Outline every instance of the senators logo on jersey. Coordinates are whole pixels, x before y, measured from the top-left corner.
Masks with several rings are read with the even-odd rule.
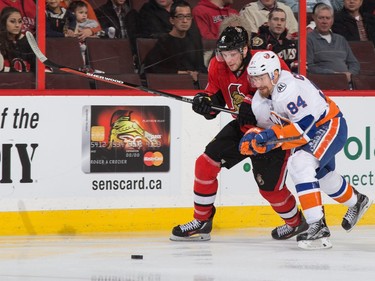
[[[228,91],[230,95],[232,102],[233,108],[237,111],[239,110],[239,106],[242,102],[245,96],[240,90],[241,84],[237,84],[231,83],[228,87]]]

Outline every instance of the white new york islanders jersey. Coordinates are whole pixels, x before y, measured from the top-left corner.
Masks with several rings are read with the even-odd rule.
[[[271,120],[271,116],[272,100],[261,97],[258,91],[257,90],[252,99],[252,109],[257,121],[257,125],[258,127],[266,129],[270,129],[274,124]]]
[[[272,92],[272,99],[271,110],[273,111],[282,117],[289,119],[293,123],[297,123],[305,117],[309,115],[313,116],[315,122],[326,113],[329,108],[327,101],[322,92],[304,76],[285,71],[281,71],[279,79]]]

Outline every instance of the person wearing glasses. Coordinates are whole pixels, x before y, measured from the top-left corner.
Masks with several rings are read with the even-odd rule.
[[[188,32],[191,28],[192,24],[192,16],[190,4],[185,1],[178,1],[173,3],[170,10],[170,22],[172,26],[172,30],[159,38],[155,46],[147,55],[144,62],[144,69],[145,73],[166,73],[189,74],[193,77],[193,81],[197,81],[198,72],[207,72],[206,68],[203,61],[203,52],[201,40],[197,40]]]

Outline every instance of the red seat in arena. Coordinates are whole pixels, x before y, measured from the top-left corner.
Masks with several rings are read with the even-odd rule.
[[[363,75],[375,75],[375,53],[374,44],[370,41],[348,41],[348,42],[355,57],[356,57],[360,64],[360,74]]]
[[[152,73],[148,73],[147,72],[146,77],[147,86],[152,89],[195,89],[192,78],[190,75],[186,74],[162,74]]]
[[[79,76],[71,74],[65,73],[46,73],[46,89],[90,89],[90,80],[86,78]]]
[[[88,38],[86,41],[87,50],[88,62],[91,68],[102,71],[109,74],[135,73],[133,58],[130,42],[128,39],[114,39],[92,38]]]
[[[35,73],[17,72],[0,72],[0,89],[35,89],[35,84],[36,86],[35,79],[36,81]]]
[[[46,37],[46,56],[52,61],[58,64],[73,68],[78,69],[84,66],[83,58],[81,53],[80,46],[79,42],[77,38],[67,37]]]
[[[307,73],[307,78],[309,79],[313,82],[322,90],[349,90],[349,84],[348,82],[345,74],[319,74]]]
[[[375,75],[354,75],[352,76],[353,88],[356,90],[375,90]]]

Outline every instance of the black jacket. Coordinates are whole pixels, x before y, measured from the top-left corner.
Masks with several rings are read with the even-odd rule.
[[[334,23],[332,27],[332,31],[341,35],[345,37],[347,41],[360,41],[359,32],[357,26],[356,21],[348,12],[344,7],[341,11],[336,13],[334,19]],[[375,15],[365,12],[361,12],[366,32],[369,39],[371,41],[375,44]]]
[[[149,0],[149,2],[143,5],[139,12],[141,20],[142,37],[159,38],[163,34],[170,32],[172,28],[172,25],[169,20],[170,16],[169,12],[163,8],[158,5],[155,0]]]
[[[193,40],[189,34],[184,38],[178,38],[174,37],[169,34],[165,34],[160,37],[155,46],[147,55],[144,62],[144,71],[147,73],[177,73],[178,70],[186,71],[186,70],[202,72],[207,72],[203,60],[203,53],[201,43]]]
[[[103,30],[107,32],[109,27],[114,27],[116,31],[115,36],[117,38],[121,38],[121,33],[120,22],[115,10],[114,10],[112,1],[108,0],[107,3],[101,6],[95,10],[98,20]],[[126,4],[123,13],[125,13],[124,20],[124,25],[126,29],[128,37],[132,45],[132,49],[134,54],[136,53],[136,38],[140,36],[140,21],[138,12],[134,9],[130,9]]]
[[[275,38],[270,31],[268,26],[260,26],[258,33],[253,33],[251,37],[251,45],[252,49],[256,49],[271,50],[277,54],[280,58],[284,60],[292,72],[298,72],[298,44],[297,40],[291,40],[286,37],[288,32],[286,30],[281,34],[279,39]]]

